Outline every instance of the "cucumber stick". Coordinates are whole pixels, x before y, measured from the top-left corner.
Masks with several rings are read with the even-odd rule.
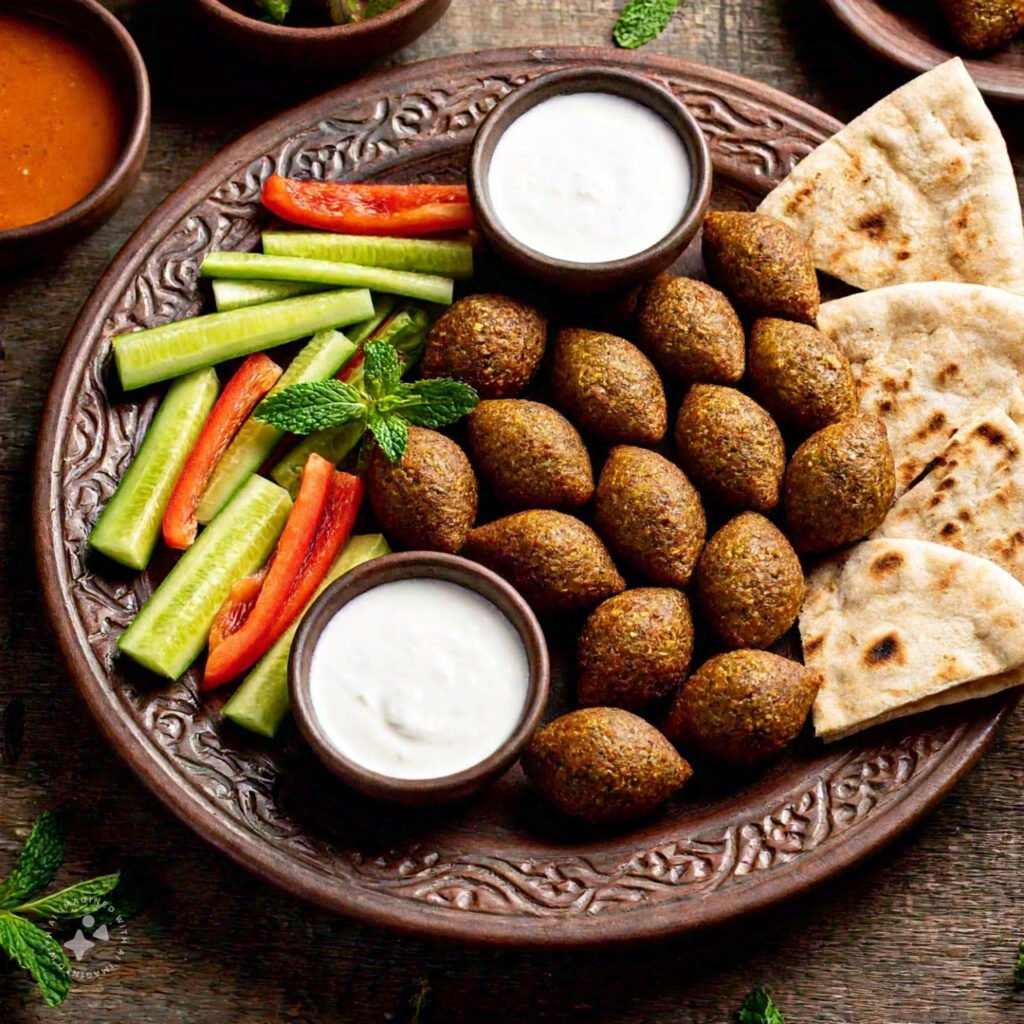
[[[253,253],[213,252],[204,258],[200,271],[203,276],[228,279],[301,281],[329,285],[366,288],[449,306],[453,298],[453,281],[448,277],[346,263]]]
[[[315,283],[304,282],[215,280],[211,283],[216,309],[222,312],[325,290],[325,287]]]
[[[358,421],[313,432],[299,439],[270,469],[270,476],[293,496],[297,495],[303,469],[309,455],[315,453],[338,466],[353,450],[359,442],[365,430],[365,422]]]
[[[160,535],[162,519],[174,487],[189,454],[216,399],[219,388],[216,372],[209,367],[192,373],[174,382],[161,403],[130,466],[90,533],[89,544],[95,550],[130,568],[140,571],[146,568]]]
[[[127,391],[304,337],[323,329],[343,326],[371,318],[374,312],[371,296],[365,288],[309,295],[196,317],[116,337],[112,343],[121,384]]]
[[[287,492],[264,478],[253,476],[175,565],[118,641],[119,648],[136,662],[158,674],[174,680],[181,676],[201,652],[207,640],[215,616],[236,581],[258,569],[268,559],[284,526],[292,504]]]
[[[197,521],[205,524],[212,520],[242,483],[263,464],[285,433],[249,416],[218,462],[197,509]],[[270,394],[295,384],[329,379],[356,352],[356,345],[343,334],[333,330],[319,331],[295,357]]]
[[[224,715],[236,724],[259,735],[272,738],[289,711],[288,660],[293,640],[302,616],[283,634],[251,671],[223,708]],[[352,537],[338,556],[311,600],[310,605],[332,583],[351,569],[362,563],[389,553],[390,549],[384,537],[379,534]]]
[[[322,232],[263,232],[263,252],[268,255],[298,257],[441,275],[458,279],[471,278],[473,271],[473,249],[467,242],[345,235]]]

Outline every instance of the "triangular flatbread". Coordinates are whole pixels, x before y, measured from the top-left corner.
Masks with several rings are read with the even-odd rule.
[[[904,282],[944,280],[986,284],[1024,293],[1024,230],[1015,176],[1002,134],[959,57],[924,73],[867,110],[808,156],[764,200],[758,210],[786,222],[807,244],[817,267],[857,287],[867,290]]]
[[[857,294],[821,306],[818,327],[838,343],[851,362],[856,383],[860,411],[879,416],[886,425],[896,467],[896,495],[902,494],[945,446],[950,436],[969,419],[1005,404],[1017,390],[1024,365],[1024,298],[999,289],[976,285],[934,282],[908,284]]]
[[[986,680],[1024,665],[1024,586],[992,562],[940,544],[906,539],[881,539],[862,542],[845,561],[830,562],[818,569],[802,610],[800,624],[806,665],[821,674],[823,681],[812,712],[816,733],[825,740],[834,740],[889,719],[917,711],[973,681]]]

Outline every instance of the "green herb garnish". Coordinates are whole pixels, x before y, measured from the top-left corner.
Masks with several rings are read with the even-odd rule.
[[[407,445],[409,425],[437,428],[456,422],[478,405],[478,396],[474,389],[463,382],[447,379],[422,380],[412,383],[401,382],[401,362],[394,346],[389,341],[374,340],[365,344],[361,386],[336,380],[295,384],[266,398],[256,410],[255,418],[280,430],[301,435],[360,421],[392,462],[400,461]]]
[[[1016,964],[1014,974],[1014,984],[1016,989],[1024,989],[1024,939],[1018,945]]]
[[[622,48],[635,49],[652,41],[664,31],[678,5],[679,0],[629,0],[619,17],[613,29],[613,35],[616,43]]]
[[[737,1015],[738,1024],[785,1024],[784,1017],[772,1000],[770,994],[762,987],[755,987],[746,998]]]
[[[52,936],[27,918],[32,917],[49,920],[75,918],[98,911],[107,905],[106,897],[118,886],[119,874],[108,875],[74,885],[49,895],[39,896],[39,891],[49,884],[64,858],[65,847],[63,830],[56,816],[47,812],[38,819],[17,859],[11,874],[0,882],[0,948],[35,980],[47,1005],[55,1006],[63,1002],[70,988],[72,969],[63,948]]]
[[[292,0],[255,0],[255,5],[262,13],[266,20],[278,24],[282,24],[290,11]]]

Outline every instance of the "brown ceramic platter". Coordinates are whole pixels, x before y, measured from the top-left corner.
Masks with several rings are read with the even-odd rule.
[[[197,700],[195,674],[160,687],[116,658],[116,639],[161,574],[121,575],[86,558],[86,534],[141,439],[157,395],[138,406],[108,394],[109,337],[191,315],[205,302],[197,265],[210,249],[253,249],[266,222],[259,201],[261,182],[272,172],[342,179],[418,181],[462,180],[475,129],[498,99],[545,71],[598,64],[651,75],[684,100],[706,133],[716,169],[715,207],[748,208],[840,124],[799,100],[726,72],[666,58],[591,48],[486,51],[398,68],[343,87],[282,115],[223,151],[155,211],[115,258],[83,310],[56,371],[40,436],[34,512],[40,576],[46,604],[71,675],[110,743],[172,812],[242,866],[304,899],[365,921],[416,932],[489,943],[566,945],[654,937],[718,924],[801,893],[880,848],[937,803],[982,754],[1014,700],[1007,694],[896,722],[826,748],[807,738],[755,778],[708,781],[626,835],[572,830],[551,820],[516,767],[483,795],[459,806],[424,811],[390,810],[348,794],[307,752],[290,723],[279,743],[259,743],[221,720],[219,700]],[[688,272],[701,271],[696,244],[681,259]],[[556,671],[564,639],[549,634]]]
[[[923,3],[919,0],[824,0],[843,25],[873,51],[897,64],[917,72],[923,72],[958,55],[962,56],[968,70],[981,91],[992,98],[1009,101],[1024,101],[1024,35],[1020,35],[1006,46],[980,55],[958,54],[955,40],[949,32],[937,3]]]

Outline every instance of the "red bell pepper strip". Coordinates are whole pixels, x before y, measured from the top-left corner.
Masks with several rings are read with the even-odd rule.
[[[400,185],[305,181],[273,175],[263,185],[262,199],[264,206],[282,219],[305,226],[348,234],[402,236],[415,236],[473,229],[475,221],[466,186],[421,184]]]
[[[164,542],[172,549],[185,550],[194,542],[198,529],[195,513],[200,500],[219,459],[255,407],[281,377],[282,369],[264,354],[258,353],[247,358],[231,379],[213,407],[196,443],[188,457],[173,491],[162,522]]]
[[[243,626],[258,598],[273,560],[272,555],[269,561],[256,573],[244,577],[234,584],[227,599],[218,611],[212,624],[208,644],[211,651],[231,635]]]
[[[271,647],[306,607],[349,535],[362,497],[362,483],[356,478],[334,471],[330,463],[312,454],[305,467],[298,497],[275,553],[273,563],[254,606],[243,626],[210,651],[202,685],[203,690],[219,686],[248,669]],[[302,532],[290,530],[292,519],[301,508]],[[309,517],[316,508],[313,499],[314,480],[319,508],[310,528]]]

